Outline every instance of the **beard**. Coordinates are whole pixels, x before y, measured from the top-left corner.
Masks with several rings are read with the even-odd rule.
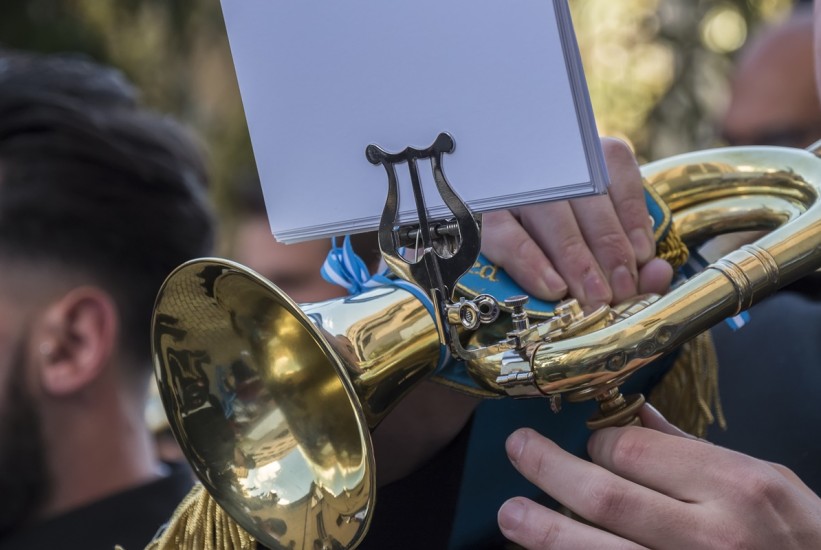
[[[51,488],[51,482],[46,459],[46,453],[40,418],[32,395],[27,390],[25,382],[26,358],[24,343],[27,338],[20,338],[18,345],[11,358],[9,378],[5,391],[0,387],[0,496],[0,540],[13,533],[32,521],[48,496]]]

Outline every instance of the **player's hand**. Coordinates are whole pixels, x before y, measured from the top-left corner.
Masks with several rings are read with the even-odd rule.
[[[655,244],[651,220],[645,202],[641,175],[633,154],[623,142],[605,137],[602,142],[611,183],[608,194],[540,204],[483,214],[483,253],[493,262],[502,267],[532,296],[549,300],[558,300],[570,295],[586,306],[620,302],[639,293],[651,292],[664,293],[669,286],[673,272],[669,264],[655,257]]]
[[[649,406],[641,414],[645,427],[606,428],[593,434],[588,445],[592,463],[569,454],[532,430],[517,430],[507,441],[507,452],[515,467],[527,478],[569,509],[593,524],[582,523],[523,498],[512,498],[499,511],[499,524],[504,536],[528,549],[644,548],[672,549],[685,548],[737,548],[762,549],[821,548],[821,500],[787,468],[719,447],[684,434],[669,424]]]

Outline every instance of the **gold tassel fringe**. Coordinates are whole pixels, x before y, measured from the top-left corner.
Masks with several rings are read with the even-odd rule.
[[[689,256],[689,252],[687,247],[682,240],[676,230],[675,226],[671,225],[668,230],[664,239],[657,243],[657,256],[671,264],[675,270],[682,266],[687,262]]]
[[[718,360],[711,334],[708,330],[682,346],[673,366],[651,393],[648,399],[670,422],[685,431],[698,437],[704,437],[708,426],[717,422],[722,429],[726,429],[726,422],[721,405],[718,386]]]
[[[251,550],[256,548],[256,540],[240,527],[217,503],[204,488],[201,483],[197,483],[176,509],[166,529],[146,547],[146,550]]]

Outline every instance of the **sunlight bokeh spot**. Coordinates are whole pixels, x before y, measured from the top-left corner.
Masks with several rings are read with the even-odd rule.
[[[733,6],[723,5],[712,9],[705,15],[701,25],[701,38],[705,46],[714,52],[727,53],[735,51],[743,45],[747,36],[747,25],[742,15]]]

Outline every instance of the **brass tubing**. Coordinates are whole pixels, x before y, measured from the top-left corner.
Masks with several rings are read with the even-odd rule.
[[[592,333],[561,341],[540,345],[532,355],[531,363],[535,384],[542,393],[549,394],[575,390],[633,370],[682,344],[725,318],[735,315],[771,293],[821,266],[821,207],[817,200],[821,186],[821,161],[808,151],[770,147],[749,147],[707,151],[674,157],[642,167],[643,174],[659,193],[681,210],[705,202],[704,196],[710,197],[712,185],[720,190],[712,195],[726,197],[732,188],[728,182],[738,184],[745,193],[763,190],[780,197],[785,195],[798,202],[805,212],[752,244],[730,253],[700,274],[626,320]]]

